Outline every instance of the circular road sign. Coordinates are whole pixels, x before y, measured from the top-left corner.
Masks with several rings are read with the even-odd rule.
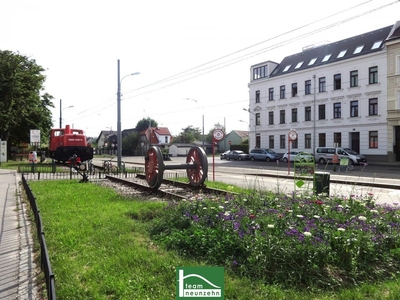
[[[213,138],[218,141],[221,141],[224,137],[224,132],[220,129],[215,129],[213,132]]]

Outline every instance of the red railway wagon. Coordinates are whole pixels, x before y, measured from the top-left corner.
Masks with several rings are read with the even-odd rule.
[[[52,129],[50,133],[50,157],[54,159],[59,162],[63,163],[69,160],[74,154],[78,156],[81,161],[85,161],[93,159],[93,149],[90,144],[87,143],[86,135],[82,129],[78,129],[70,128],[70,125],[66,125],[66,128]]]

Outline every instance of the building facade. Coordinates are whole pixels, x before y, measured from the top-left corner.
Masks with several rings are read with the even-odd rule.
[[[391,74],[389,55],[393,55],[393,61],[399,63],[395,58],[399,53],[399,40],[394,38],[398,24],[392,25],[333,43],[315,47],[307,47],[301,52],[286,57],[279,63],[268,61],[251,66],[249,89],[250,148],[259,147],[272,149],[279,153],[287,152],[290,143],[290,148],[315,154],[315,147],[335,146],[353,149],[374,161],[385,161],[396,160],[394,153],[396,147],[396,130],[400,125],[399,98],[398,78]],[[297,140],[289,140],[288,133],[292,130],[297,131]],[[389,125],[388,116],[395,101],[393,119]]]

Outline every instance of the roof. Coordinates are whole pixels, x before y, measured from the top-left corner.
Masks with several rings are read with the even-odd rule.
[[[145,135],[152,145],[153,144],[159,144],[159,141],[156,135],[157,134],[161,136],[171,136],[169,129],[166,127],[150,127],[140,132],[139,135]],[[150,134],[150,139],[149,137]]]
[[[394,25],[386,27],[365,33],[332,43],[316,47],[312,46],[301,52],[285,57],[279,65],[274,69],[270,75],[272,77],[284,75],[293,72],[312,68],[368,54],[380,51],[384,48],[384,41],[388,38]]]
[[[387,41],[393,41],[391,40],[399,39],[400,37],[400,21],[397,21],[393,27],[387,39]]]
[[[233,132],[235,132],[240,138],[244,139],[249,137],[249,132],[247,131],[233,130]]]

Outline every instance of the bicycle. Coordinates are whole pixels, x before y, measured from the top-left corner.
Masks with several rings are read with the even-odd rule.
[[[112,173],[117,171],[117,166],[112,163],[112,158],[108,159],[110,160],[105,160],[103,163],[103,167],[104,171],[109,173],[111,171]]]

